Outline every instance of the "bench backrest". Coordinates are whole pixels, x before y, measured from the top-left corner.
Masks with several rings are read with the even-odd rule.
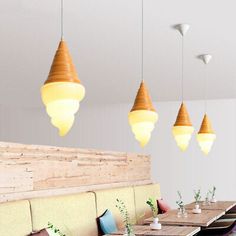
[[[141,215],[150,216],[151,212],[149,208],[146,204],[146,200],[150,197],[160,198],[160,189],[159,184],[152,184],[148,185],[145,185],[133,187],[128,187],[97,191],[64,196],[33,199],[28,200],[5,203],[0,204],[0,236],[25,236],[29,234],[34,230],[39,230],[48,226],[48,221],[52,223],[68,236],[98,236],[98,230],[96,220],[97,217],[103,214],[106,209],[110,209],[113,213],[119,227],[122,227],[122,221],[118,209],[115,207],[117,198],[123,200],[126,205],[132,221],[135,223],[139,220]]]

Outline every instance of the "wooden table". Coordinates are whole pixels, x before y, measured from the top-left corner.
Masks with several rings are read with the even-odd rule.
[[[134,234],[137,236],[192,236],[199,232],[200,231],[200,227],[196,227],[180,226],[168,226],[162,225],[162,229],[160,230],[152,230],[151,231],[150,226],[144,225],[136,225],[132,228],[134,228]],[[109,235],[109,236],[122,235],[124,234],[124,230],[121,230],[117,232]]]
[[[201,203],[199,204],[201,209],[212,210],[224,210],[226,212],[228,211],[235,206],[236,206],[236,202],[234,201],[217,201],[216,203],[212,203],[209,205],[204,205],[203,202],[199,202]],[[195,206],[195,202],[185,205],[185,208],[188,209],[193,209]]]
[[[167,225],[174,225],[191,226],[206,227],[226,213],[225,212],[224,210],[202,210],[202,214],[196,214],[192,213],[192,210],[187,210],[185,211],[189,214],[186,218],[182,217],[177,218],[177,214],[178,210],[171,210],[167,212],[168,213],[158,215],[158,216],[160,223]],[[152,222],[152,218],[150,218],[143,221],[146,223],[150,223]]]

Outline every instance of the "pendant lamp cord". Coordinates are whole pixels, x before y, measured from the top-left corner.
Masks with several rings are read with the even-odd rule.
[[[144,45],[143,40],[144,42],[143,37],[144,39],[143,35],[144,21],[143,17],[144,19],[143,15],[144,17],[143,11],[143,7],[144,9],[143,4],[143,0],[141,0],[141,9],[142,7],[141,12],[141,79],[143,82],[144,78],[143,79],[144,75],[144,71],[143,66],[144,68],[143,55],[143,43]]]
[[[181,95],[182,101],[183,103],[184,97],[184,36],[182,36],[182,56],[181,54],[182,67],[181,82]]]
[[[205,115],[207,112],[207,102],[208,96],[207,98],[208,86],[207,76],[208,78],[207,73],[207,64],[205,64],[205,103],[204,101]]]
[[[64,36],[64,0],[61,0],[61,40],[63,40]]]

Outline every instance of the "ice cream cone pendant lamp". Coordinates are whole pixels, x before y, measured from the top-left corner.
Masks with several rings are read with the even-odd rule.
[[[173,127],[172,126],[172,131],[178,147],[183,151],[185,151],[187,148],[189,144],[194,129],[191,123],[187,109],[183,101],[182,103],[177,116],[176,121]]]
[[[142,58],[141,73],[142,80],[140,86],[140,87],[137,93],[134,104],[131,110],[128,115],[128,120],[137,141],[140,143],[141,147],[144,147],[149,141],[151,137],[151,134],[154,128],[154,126],[158,119],[158,115],[155,110],[152,104],[152,102],[147,88],[143,79],[143,0],[142,1],[142,39],[141,60]]]
[[[189,25],[186,24],[176,25],[176,29],[181,33],[182,37],[182,85],[182,103],[179,110],[174,126],[172,128],[172,132],[175,139],[178,147],[184,152],[187,148],[189,144],[194,129],[191,123],[187,109],[183,101],[183,78],[184,72],[183,67],[184,63],[183,56],[184,56],[183,49],[184,43],[183,39],[189,28]]]
[[[84,98],[85,92],[85,88],[81,84],[79,79],[74,65],[65,41],[63,39],[63,0],[61,0],[61,40],[59,44],[58,48],[54,57],[48,77],[41,89],[41,96],[47,112],[51,119],[51,123],[59,130],[59,136],[65,136],[69,131],[73,125],[75,113],[77,113],[79,109],[80,101]]]
[[[139,141],[141,147],[144,147],[149,141],[151,137],[151,134],[154,128],[154,126],[158,119],[158,116],[153,106],[146,86],[144,82],[142,80],[139,90],[138,90],[134,104],[131,110],[128,115],[130,125],[137,141]]]
[[[211,123],[207,114],[207,75],[206,77],[205,96],[205,112],[201,125],[200,129],[197,135],[197,140],[200,147],[203,153],[207,155],[209,153],[216,138],[216,136],[212,128]],[[203,55],[200,56],[200,57],[205,64],[206,65],[208,64],[212,57],[211,55],[207,54]]]

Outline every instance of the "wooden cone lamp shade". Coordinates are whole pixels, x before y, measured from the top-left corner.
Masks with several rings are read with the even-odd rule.
[[[216,138],[216,136],[212,128],[211,123],[207,115],[208,114],[205,114],[203,119],[202,122],[200,129],[197,135],[197,140],[201,149],[203,153],[207,155],[210,151],[214,142],[214,141]]]
[[[138,140],[142,148],[143,147],[149,142],[151,136],[151,132],[153,131],[155,123],[156,123],[158,119],[158,115],[155,110],[152,104],[151,98],[150,98],[147,87],[146,88],[145,84],[143,80],[140,85],[140,87],[137,93],[134,104],[131,110],[128,115],[129,123],[131,126],[133,134],[134,133],[136,140]]]
[[[46,110],[51,119],[52,124],[59,129],[59,136],[65,136],[69,131],[73,125],[74,121],[74,117],[75,113],[79,110],[79,106],[80,102],[84,97],[85,93],[85,88],[81,85],[79,80],[68,49],[65,41],[61,40],[54,58],[49,75],[47,79],[41,89],[41,94],[43,102],[46,107]]]
[[[206,75],[206,79],[205,98],[205,112],[201,125],[200,129],[197,135],[197,140],[200,147],[203,153],[207,155],[209,153],[216,138],[216,135],[213,130],[211,124],[210,120],[207,114],[206,115],[207,105],[207,77]],[[198,58],[202,60],[205,65],[207,65],[210,61],[212,58],[213,57],[209,54],[202,54],[204,55],[200,55]]]
[[[194,129],[191,123],[187,109],[184,103],[182,103],[179,110],[176,121],[173,127],[172,128],[172,132],[179,148],[183,151],[185,151],[187,148],[189,144]]]

